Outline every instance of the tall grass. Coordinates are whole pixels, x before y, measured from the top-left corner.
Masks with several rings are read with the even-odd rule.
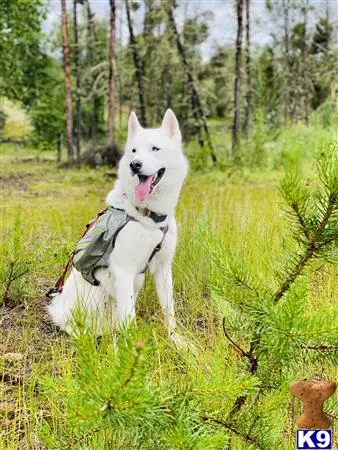
[[[222,328],[222,317],[232,318],[234,327],[245,327],[242,317],[236,315],[228,301],[210,288],[210,281],[214,275],[214,269],[206,250],[205,237],[211,231],[225,251],[224,264],[230,264],[234,258],[257,278],[265,280],[268,286],[275,288],[274,272],[282,261],[281,256],[286,229],[286,217],[282,209],[277,183],[282,173],[279,163],[269,164],[270,171],[250,170],[247,166],[239,175],[227,169],[201,173],[191,172],[184,187],[177,210],[179,238],[174,264],[175,303],[180,330],[192,344],[193,350],[189,353],[180,352],[167,340],[152,280],[147,279],[138,304],[138,330],[128,338],[126,361],[133,361],[136,338],[144,342],[145,375],[139,381],[153,391],[152,404],[171,408],[170,413],[161,410],[159,416],[169,436],[161,436],[161,446],[155,443],[142,448],[231,448],[237,450],[255,448],[255,444],[219,425],[201,422],[201,417],[227,417],[237,396],[249,394],[253,397],[259,387],[256,377],[244,377],[238,370],[238,355],[225,339]],[[75,435],[87,434],[90,423],[85,420],[78,431],[74,430],[64,399],[76,406],[81,395],[80,415],[86,412],[96,387],[104,408],[110,377],[116,376],[115,382],[122,384],[130,372],[119,372],[113,362],[118,355],[110,340],[97,349],[89,336],[76,343],[64,336],[46,332],[41,324],[47,319],[42,313],[44,292],[57,278],[70,252],[88,220],[102,208],[105,196],[113,183],[104,179],[105,169],[59,169],[51,162],[33,159],[26,163],[27,153],[2,154],[2,194],[5,201],[1,203],[1,250],[4,256],[3,265],[7,264],[9,254],[14,254],[24,264],[29,263],[29,277],[20,279],[10,287],[9,294],[17,306],[23,302],[26,307],[17,314],[7,308],[2,318],[0,372],[3,376],[11,372],[21,377],[17,384],[1,383],[0,423],[4,433],[0,434],[0,449],[43,448],[43,442],[53,448],[67,447]],[[282,385],[265,396],[252,413],[260,413],[260,438],[276,449],[293,448],[294,419],[289,414],[290,398],[285,380]],[[336,266],[319,266],[307,274],[310,295],[306,299],[306,308],[312,311],[335,310],[333,299],[337,298]],[[299,126],[283,133],[277,143],[281,162],[285,155],[302,160],[330,137],[330,131],[310,129],[309,134]],[[128,433],[128,422],[122,418],[120,434],[112,427],[85,437],[75,448],[130,448],[130,441],[138,445],[137,437]],[[88,348],[99,366],[111,370],[110,376],[103,370],[97,373],[98,379],[87,378],[91,393],[87,399],[76,376],[89,355]],[[316,366],[294,360],[289,378],[316,376],[320,361]],[[333,363],[322,367],[328,377],[336,378],[336,369]],[[305,171],[309,183],[313,183],[312,163],[306,162]],[[14,351],[23,355],[23,359],[15,364],[7,354]],[[219,279],[225,291],[232,291],[225,276]],[[186,403],[177,400],[182,392],[190,394]],[[102,420],[102,411],[95,405],[96,420]],[[243,333],[239,333],[243,348],[247,345]],[[335,414],[334,401],[329,401],[329,410]]]

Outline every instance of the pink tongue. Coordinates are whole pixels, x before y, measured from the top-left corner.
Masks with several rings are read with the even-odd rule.
[[[152,178],[154,177],[150,176],[149,176],[145,182],[140,182],[135,188],[135,193],[136,197],[139,201],[143,201],[147,199],[149,197],[150,193]]]

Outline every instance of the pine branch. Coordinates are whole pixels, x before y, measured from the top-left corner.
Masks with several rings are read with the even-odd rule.
[[[301,349],[302,348],[306,350],[326,351],[333,351],[338,350],[338,343],[337,345],[331,344],[333,345],[327,344],[329,345],[312,345],[314,346],[301,345]]]
[[[318,244],[314,243],[310,243],[304,255],[299,260],[290,274],[273,296],[273,301],[275,304],[288,292],[292,285],[302,272],[309,260],[323,247],[327,245],[332,241],[337,239],[338,235],[334,235],[333,237]],[[243,356],[247,357],[249,361],[248,371],[251,375],[255,375],[257,373],[259,360],[255,354],[260,344],[261,336],[257,330],[258,324],[255,325],[255,337],[251,340],[249,352],[244,352]],[[229,414],[229,419],[241,409],[246,401],[248,396],[246,395],[237,398]],[[330,217],[329,215],[325,220],[328,221]],[[322,227],[325,227],[324,220]]]
[[[328,200],[328,204],[324,215],[318,227],[318,229],[317,236],[320,237],[324,230],[330,218],[334,211],[334,207],[338,205],[336,204],[337,200],[335,193],[330,193]]]
[[[262,446],[256,438],[250,435],[241,432],[235,428],[230,424],[227,423],[220,419],[204,416],[200,419],[207,422],[212,422],[223,427],[227,429],[236,435],[240,437],[250,443],[255,445],[256,447],[260,449],[265,450],[265,447]]]
[[[335,420],[338,420],[338,416],[330,413],[326,411],[325,414],[326,414]]]
[[[225,336],[229,341],[233,347],[239,354],[241,357],[245,357],[250,358],[250,355],[242,349],[239,345],[235,343],[227,332],[225,326],[225,316],[222,323],[223,329],[223,331]]]
[[[272,298],[272,299],[275,304],[279,302],[286,293],[288,292],[295,281],[301,274],[305,268],[308,262],[325,246],[337,239],[338,235],[321,242],[313,242],[309,243],[305,252],[299,259],[293,269],[275,293]],[[251,341],[249,354],[252,359],[260,343],[260,335],[258,338]],[[256,365],[249,368],[250,373],[254,375],[257,371],[258,365],[258,361],[256,358]],[[320,226],[324,228],[330,216],[325,215],[326,219],[320,223],[324,223]],[[332,215],[332,210],[329,204],[328,209],[330,208]],[[318,233],[315,234],[318,236]]]
[[[310,259],[318,254],[323,247],[338,239],[338,233],[337,233],[330,237],[326,238],[323,236],[325,229],[337,206],[337,197],[336,192],[330,192],[324,214],[315,232],[311,234],[310,230],[304,231],[309,242],[302,257],[301,256],[289,275],[276,292],[273,298],[274,303],[278,302],[290,288],[294,282],[301,274],[307,263]],[[300,213],[296,202],[292,202],[291,205],[296,214],[297,214],[298,220],[302,227],[306,230],[306,224]]]
[[[301,213],[297,201],[297,197],[299,200],[300,191],[294,183],[290,186],[290,192],[287,185],[282,186],[282,194],[295,213],[298,222],[303,229],[308,242],[305,246],[303,253],[296,261],[293,267],[283,282],[272,297],[273,304],[277,304],[291,288],[296,279],[300,276],[310,260],[318,255],[330,244],[338,239],[338,232],[331,235],[325,236],[325,231],[330,219],[337,213],[337,189],[335,185],[331,188],[330,179],[330,173],[323,173],[326,162],[324,161],[322,167],[322,172],[319,166],[319,172],[322,182],[326,189],[331,189],[324,209],[322,218],[314,232],[306,227],[306,222]],[[259,329],[259,323],[256,322],[250,345],[249,352],[240,351],[236,348],[242,357],[246,357],[249,361],[248,371],[251,375],[255,375],[258,370],[259,358],[257,354],[261,340],[261,333]],[[228,416],[229,421],[237,413],[238,413],[246,402],[248,395],[238,396]],[[309,349],[323,351],[335,350],[338,346],[320,345],[305,348]],[[294,200],[291,198],[294,193]]]
[[[236,400],[228,415],[228,420],[231,421],[232,417],[239,412],[245,403],[247,399],[247,395],[240,395]]]
[[[290,205],[294,212],[298,221],[302,231],[308,241],[310,241],[312,236],[311,232],[308,230],[304,219],[300,212],[299,205],[295,202],[291,202],[291,204]]]
[[[140,356],[143,349],[144,349],[144,345],[143,342],[139,341],[137,341],[135,346],[136,352],[136,353],[133,364],[130,371],[129,375],[125,381],[121,384],[120,389],[121,389],[125,388],[134,377],[137,368],[140,360]]]
[[[296,279],[300,276],[310,259],[311,259],[317,255],[323,247],[338,239],[338,233],[333,236],[320,242],[320,240],[313,240],[307,247],[305,253],[301,256],[296,264],[288,276],[284,281],[276,292],[273,297],[273,302],[276,303],[281,299],[290,288]],[[325,215],[325,220],[322,221],[320,227],[323,229],[330,218]],[[319,231],[317,231],[316,234],[318,236]],[[331,212],[332,215],[332,209]]]
[[[301,274],[305,267],[307,263],[314,255],[316,251],[318,246],[317,247],[314,243],[310,243],[303,256],[301,256],[297,263],[292,270],[288,276],[281,285],[276,292],[273,297],[273,302],[276,303],[288,292],[294,282]]]
[[[247,282],[246,282],[244,278],[242,278],[238,275],[235,275],[234,278],[235,282],[239,285],[242,286],[252,293],[254,295],[257,297],[261,296],[260,295],[260,294],[256,288],[252,286]]]

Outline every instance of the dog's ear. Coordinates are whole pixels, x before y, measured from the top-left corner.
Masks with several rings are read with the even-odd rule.
[[[181,134],[178,121],[173,111],[169,108],[166,112],[163,119],[161,127],[166,134],[171,138],[174,138],[181,139]]]
[[[136,133],[138,129],[142,128],[134,111],[132,111],[129,117],[128,124],[128,134],[131,138]]]

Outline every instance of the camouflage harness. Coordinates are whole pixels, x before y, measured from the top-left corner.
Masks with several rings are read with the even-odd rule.
[[[70,256],[70,258],[55,286],[48,291],[47,297],[52,297],[62,292],[66,275],[73,265],[91,285],[97,286],[101,283],[95,278],[95,272],[96,269],[109,267],[109,259],[115,245],[116,239],[120,231],[131,221],[138,221],[133,217],[128,215],[125,210],[109,206],[97,214],[97,216],[86,225],[86,229]],[[145,273],[150,262],[155,255],[161,248],[163,241],[168,230],[168,226],[159,228],[163,234],[162,240],[156,246],[153,250],[144,269],[140,273]],[[152,219],[155,222],[164,221],[167,216],[152,212],[147,209],[142,210],[138,209],[141,214]]]

